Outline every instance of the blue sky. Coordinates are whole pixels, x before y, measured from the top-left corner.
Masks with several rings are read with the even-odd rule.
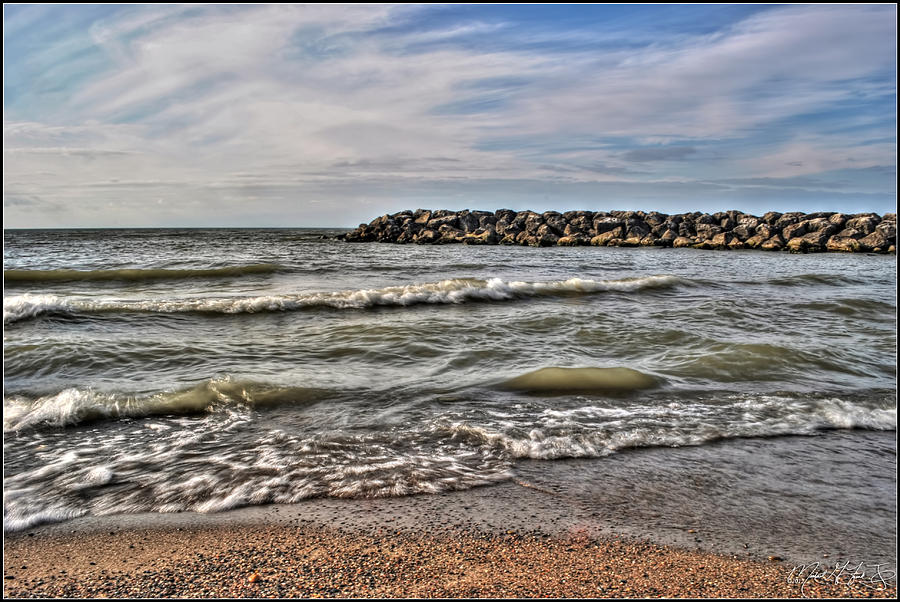
[[[657,210],[669,213],[737,209],[759,214],[769,210],[896,211],[896,5],[886,5],[155,5],[8,5],[4,5],[4,220],[7,227],[350,226],[405,208]]]

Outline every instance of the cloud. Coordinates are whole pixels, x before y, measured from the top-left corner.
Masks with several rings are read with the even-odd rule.
[[[696,153],[696,149],[692,147],[682,146],[671,146],[673,147],[650,148],[642,148],[629,151],[624,154],[624,158],[628,161],[638,162],[683,160],[689,155]]]
[[[265,197],[295,212],[305,197],[351,207],[389,180],[393,193],[412,182],[483,182],[486,197],[497,193],[487,182],[549,182],[563,191],[568,185],[620,183],[635,200],[641,187],[666,203],[655,182],[765,181],[784,178],[837,184],[816,174],[881,165],[895,155],[895,8],[884,6],[775,6],[735,18],[714,30],[640,35],[548,21],[539,30],[517,21],[516,12],[392,5],[134,5],[111,8],[44,8],[15,13],[7,32],[8,89],[4,130],[5,178],[30,198],[54,199],[88,213],[112,201],[98,191],[112,188],[129,205],[156,201],[160,186],[173,198],[189,193],[203,200],[184,205],[216,217],[240,210],[241,194]],[[29,84],[61,70],[74,73],[53,93]],[[851,174],[842,189],[852,192],[857,183]],[[781,189],[803,190],[799,180]],[[653,7],[644,7],[646,19],[654,18]],[[52,36],[41,32],[55,22]]]

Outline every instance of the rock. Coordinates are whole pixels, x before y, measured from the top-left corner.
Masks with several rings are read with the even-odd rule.
[[[455,228],[459,226],[459,221],[456,215],[446,215],[448,216],[434,217],[426,223],[428,229],[437,230],[446,225]]]
[[[769,237],[765,236],[761,234],[757,234],[745,240],[744,243],[745,247],[753,249],[759,248]]]
[[[553,246],[557,244],[559,237],[554,230],[549,224],[545,223],[539,226],[534,237],[537,239],[537,246]]]
[[[880,217],[875,213],[847,214],[831,212],[801,213],[768,212],[761,218],[734,210],[709,214],[698,212],[668,215],[655,211],[599,211],[536,212],[500,209],[493,212],[474,210],[457,211],[418,209],[382,215],[334,238],[347,242],[377,242],[429,244],[445,244],[460,243],[474,245],[517,244],[536,246],[657,246],[682,248],[688,246],[704,249],[743,249],[790,250],[796,252],[896,252],[896,213],[888,213]]]
[[[460,229],[467,233],[473,232],[480,227],[480,221],[478,216],[468,211],[462,211],[457,217]]]
[[[840,229],[843,228],[848,218],[845,214],[839,213],[834,213],[827,219],[830,223],[836,226]]]
[[[627,229],[625,235],[625,239],[636,238],[639,240],[651,233],[651,228],[644,222],[640,220],[634,219],[626,222]]]
[[[730,233],[726,232],[721,232],[713,237],[710,241],[710,245],[714,248],[719,249],[727,249],[729,244],[735,238]]]
[[[608,246],[610,240],[616,239],[621,237],[623,233],[623,229],[621,225],[612,230],[607,231],[594,237],[589,241],[592,246]]]
[[[789,212],[781,215],[772,225],[778,230],[783,230],[786,226],[795,224],[800,222],[804,215],[802,212]]]
[[[462,240],[463,244],[486,245],[496,245],[499,241],[499,237],[493,228],[489,227],[480,232],[465,235]]]
[[[860,246],[861,250],[875,252],[888,252],[889,247],[894,244],[894,241],[887,238],[882,231],[876,230],[858,241]]]
[[[495,226],[498,221],[497,217],[489,213],[485,215],[480,215],[479,220],[479,224],[481,228],[485,228],[489,226]]]
[[[418,244],[432,244],[436,242],[440,235],[432,229],[427,229],[422,231],[415,237],[414,242]]]
[[[672,230],[667,230],[657,237],[656,241],[655,246],[668,247],[673,246],[674,241],[677,237],[677,233]]]
[[[807,233],[806,224],[805,222],[801,222],[787,225],[782,229],[782,238],[787,241],[800,237]]]
[[[892,221],[885,219],[876,227],[876,232],[880,232],[891,244],[895,244],[897,239],[896,224],[895,220]]]
[[[760,249],[774,251],[781,251],[784,247],[784,242],[782,238],[777,234],[775,234],[759,246]]]
[[[745,225],[741,224],[736,227],[732,230],[732,234],[736,237],[742,241],[744,241],[754,235],[755,227],[751,229],[751,228]]]
[[[855,238],[836,235],[829,238],[826,244],[826,248],[828,251],[841,252],[858,252],[862,250],[858,241]]]
[[[852,238],[857,240],[862,238],[866,235],[864,233],[858,230],[850,228],[846,228],[835,235],[844,238]]]
[[[767,223],[763,223],[758,225],[755,231],[756,235],[762,236],[764,240],[768,240],[770,238],[774,235],[778,233],[774,226]]]
[[[763,215],[761,219],[767,224],[773,226],[777,223],[777,221],[781,218],[783,214],[775,211],[770,211]]]
[[[829,224],[829,229],[810,232],[805,235],[800,239],[805,246],[804,251],[809,252],[821,252],[826,250],[827,242],[833,233],[834,226]]]
[[[559,246],[581,246],[590,244],[590,239],[585,235],[581,233],[564,236],[558,239],[557,244]]]
[[[723,231],[720,225],[701,223],[696,225],[695,229],[696,231],[696,236],[702,241],[710,240]]]
[[[873,214],[863,214],[846,221],[845,228],[859,230],[865,235],[871,234],[875,229],[881,220]]]
[[[624,226],[624,221],[615,217],[595,217],[593,224],[593,228],[597,233],[599,235],[612,231]]]
[[[566,221],[560,213],[553,211],[549,211],[542,214],[542,217],[545,223],[554,235],[558,237],[563,236],[567,225]]]

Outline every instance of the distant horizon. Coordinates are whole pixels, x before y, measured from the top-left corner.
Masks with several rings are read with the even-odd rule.
[[[613,198],[618,207],[674,213],[736,209],[758,215],[770,210],[896,212],[896,5],[692,5],[340,5],[5,4],[4,9],[4,223],[14,229],[217,227],[280,227],[284,223],[353,223],[348,227],[416,205],[458,210],[470,206],[526,207],[537,212],[595,207]]]
[[[3,231],[12,230],[163,230],[167,229],[200,230],[251,230],[255,229],[266,230],[353,230],[363,223],[368,223],[386,213],[381,213],[361,222],[350,225],[282,226],[263,225],[251,226],[217,225],[195,225],[145,226],[77,226],[43,227],[4,227]],[[630,209],[609,209],[605,210],[583,209],[567,209],[558,212],[577,211],[608,212],[617,211],[641,211],[645,213],[657,212],[666,215],[693,213],[693,211],[665,212],[656,210]],[[415,211],[419,209],[430,211],[446,210],[446,208],[434,207],[421,207],[414,209],[407,208],[387,213],[394,214],[405,211]],[[846,214],[876,213],[880,216],[890,213],[896,213],[896,211],[881,212],[857,211],[849,212],[833,211]],[[466,208],[452,211],[487,211],[494,212],[509,208],[489,209]],[[730,211],[741,211],[738,209],[728,209],[719,211],[701,212],[711,214]],[[517,212],[528,211],[543,212],[527,209],[509,209]],[[781,211],[772,209],[782,214],[794,212],[800,210],[789,210]],[[761,217],[765,212],[760,213],[751,213],[756,217]],[[806,214],[820,213],[816,211],[802,211]],[[823,212],[832,212],[828,210]]]

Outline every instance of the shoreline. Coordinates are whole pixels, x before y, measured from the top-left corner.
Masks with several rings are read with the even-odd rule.
[[[839,511],[848,503],[844,480],[867,500],[891,495],[873,478],[892,466],[853,467],[854,481],[835,468],[834,498],[844,501],[811,509],[795,503],[803,489],[803,470],[780,475],[785,485],[776,498],[749,499],[783,454],[819,456],[849,436],[837,431],[817,437],[786,437],[774,451],[768,439],[745,439],[694,447],[634,449],[597,460],[556,460],[551,471],[541,461],[523,461],[510,482],[432,495],[362,499],[314,498],[294,504],[245,507],[219,513],[131,514],[85,517],[6,534],[4,544],[4,592],[7,597],[32,596],[200,597],[331,596],[362,597],[651,597],[803,597],[894,596],[896,579],[889,590],[873,588],[881,573],[895,570],[896,534],[880,523],[871,525],[876,534],[849,541],[865,525],[846,525]],[[717,477],[716,466],[723,461],[747,463],[753,458],[753,470],[741,481],[709,489]],[[837,562],[867,574],[851,585],[823,576]],[[893,433],[860,432],[852,436],[855,445],[889,444]],[[789,582],[798,567],[806,567],[807,586]],[[812,522],[826,521],[824,530],[808,533]],[[707,479],[707,485],[697,489],[697,479]]]
[[[687,550],[622,537],[593,538],[581,534],[549,535],[538,529],[530,531],[449,528],[396,529],[384,521],[369,528],[330,526],[300,519],[224,524],[204,516],[188,516],[183,527],[147,524],[143,527],[117,525],[119,516],[95,521],[84,531],[75,520],[68,531],[40,529],[10,536],[4,543],[4,597],[354,597],[730,597],[896,597],[896,580],[886,586],[881,575],[871,571],[865,578],[819,574],[788,564],[777,558],[767,561]],[[277,509],[267,507],[265,514],[277,514]]]

